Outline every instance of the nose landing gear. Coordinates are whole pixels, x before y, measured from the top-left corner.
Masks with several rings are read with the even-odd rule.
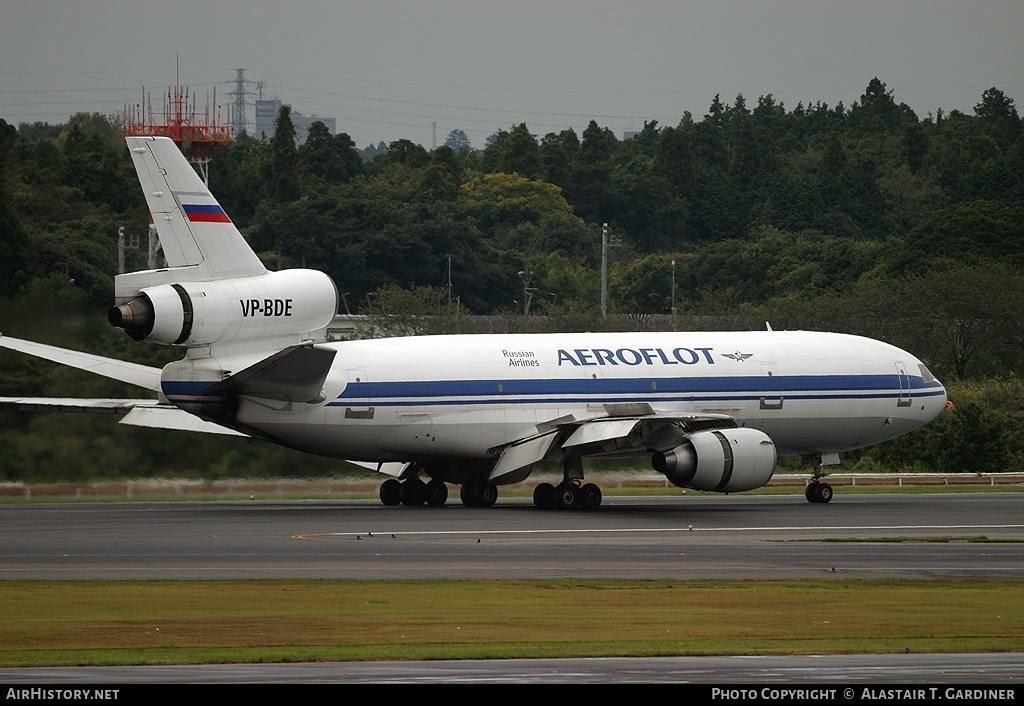
[[[811,456],[811,462],[813,470],[812,479],[807,485],[805,491],[805,496],[808,501],[812,503],[828,503],[832,500],[833,494],[833,490],[831,485],[822,481],[826,474],[822,472],[822,459],[821,454],[815,454]]]

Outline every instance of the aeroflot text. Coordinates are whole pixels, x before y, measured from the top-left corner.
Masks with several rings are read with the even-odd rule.
[[[703,361],[709,364],[716,364],[711,354],[712,348],[691,348],[679,347],[668,351],[658,348],[649,348],[633,349],[629,348],[609,349],[586,349],[558,350],[558,365],[569,364],[575,366],[588,366],[621,365],[634,366],[661,363],[667,365],[692,365]]]

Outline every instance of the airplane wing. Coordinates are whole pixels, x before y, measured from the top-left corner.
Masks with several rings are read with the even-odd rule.
[[[149,405],[137,405],[119,422],[127,425],[227,435],[247,437],[244,433],[209,422],[170,405],[162,404],[153,404],[151,400]]]
[[[129,425],[243,436],[240,432],[207,422],[177,408],[154,399],[53,398],[0,397],[0,404],[8,404],[25,411],[54,411],[122,414],[126,415],[120,422]],[[161,369],[157,368],[0,335],[0,346],[154,391],[159,393]]]
[[[52,398],[0,397],[0,404],[9,404],[23,411],[41,412],[52,411],[121,414],[125,415],[120,423],[136,426],[241,436],[248,435],[203,420],[175,407],[150,399]]]
[[[652,449],[669,449],[679,445],[686,436],[693,432],[736,427],[736,421],[730,416],[713,414],[693,415],[668,415],[656,413],[649,405],[605,405],[608,416],[588,420],[562,419],[539,425],[540,433],[508,444],[501,448],[496,463],[489,476],[490,481],[512,482],[542,459],[559,460],[569,454],[584,456],[596,456],[645,451]]]
[[[14,397],[0,397],[0,404],[9,404],[15,406],[22,411],[56,411],[125,414],[129,412],[137,405],[148,405],[155,404],[156,400],[148,399],[113,399],[91,398],[36,398]]]

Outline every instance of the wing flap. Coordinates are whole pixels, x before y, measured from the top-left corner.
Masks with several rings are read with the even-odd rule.
[[[404,462],[373,462],[346,460],[348,463],[393,477],[398,478],[408,464]]]
[[[613,449],[617,452],[630,449],[638,451],[676,446],[686,436],[697,431],[736,427],[735,419],[727,415],[710,414],[692,415],[665,415],[656,413],[642,416],[604,418],[596,419],[577,424],[568,424],[563,427],[569,437],[561,445],[566,451],[578,449],[585,455],[601,452],[594,450],[603,448],[606,453]]]
[[[505,446],[489,476],[490,480],[494,481],[519,471],[541,460],[546,456],[559,436],[557,429],[549,432]]]
[[[160,405],[144,406],[140,405],[133,408],[120,422],[127,425],[154,428],[239,436],[246,437],[246,434],[206,421],[175,407],[168,405]]]
[[[626,437],[631,433],[640,421],[636,418],[629,418],[625,419],[600,420],[589,422],[579,426],[562,445],[566,448]]]

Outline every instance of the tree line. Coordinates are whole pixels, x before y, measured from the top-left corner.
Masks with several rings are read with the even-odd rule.
[[[487,325],[505,330],[590,330],[637,327],[827,329],[877,337],[916,353],[944,380],[960,384],[968,397],[989,384],[1016,384],[1024,348],[1024,131],[1013,100],[994,87],[983,92],[972,114],[950,111],[918,116],[875,77],[854,104],[785,106],[766,93],[749,105],[742,94],[729,101],[715,96],[703,117],[685,113],[674,126],[649,123],[627,140],[594,121],[579,135],[572,128],[536,136],[525,122],[496,132],[481,151],[459,141],[429,151],[405,139],[360,152],[349,137],[315,123],[300,147],[286,107],[280,112],[274,137],[265,141],[241,134],[210,166],[211,189],[271,270],[302,265],[326,271],[338,283],[345,310],[395,322],[395,316],[431,314],[432,327],[463,331],[478,326],[466,314],[488,315]],[[131,346],[88,318],[109,306],[117,264],[116,229],[144,234],[149,217],[116,119],[80,113],[62,125],[0,123],[0,295],[8,304],[0,314],[1,330],[158,364],[175,355],[156,346]],[[33,365],[5,357],[0,382],[3,394],[23,394],[57,384],[38,380]],[[621,244],[611,250],[609,272],[609,318],[600,316],[601,229],[605,225]],[[1006,410],[1000,438],[1017,427],[1016,410]],[[130,252],[128,270],[145,268],[145,253]],[[1011,438],[1001,458],[1021,456]],[[913,461],[934,468],[949,460]]]

